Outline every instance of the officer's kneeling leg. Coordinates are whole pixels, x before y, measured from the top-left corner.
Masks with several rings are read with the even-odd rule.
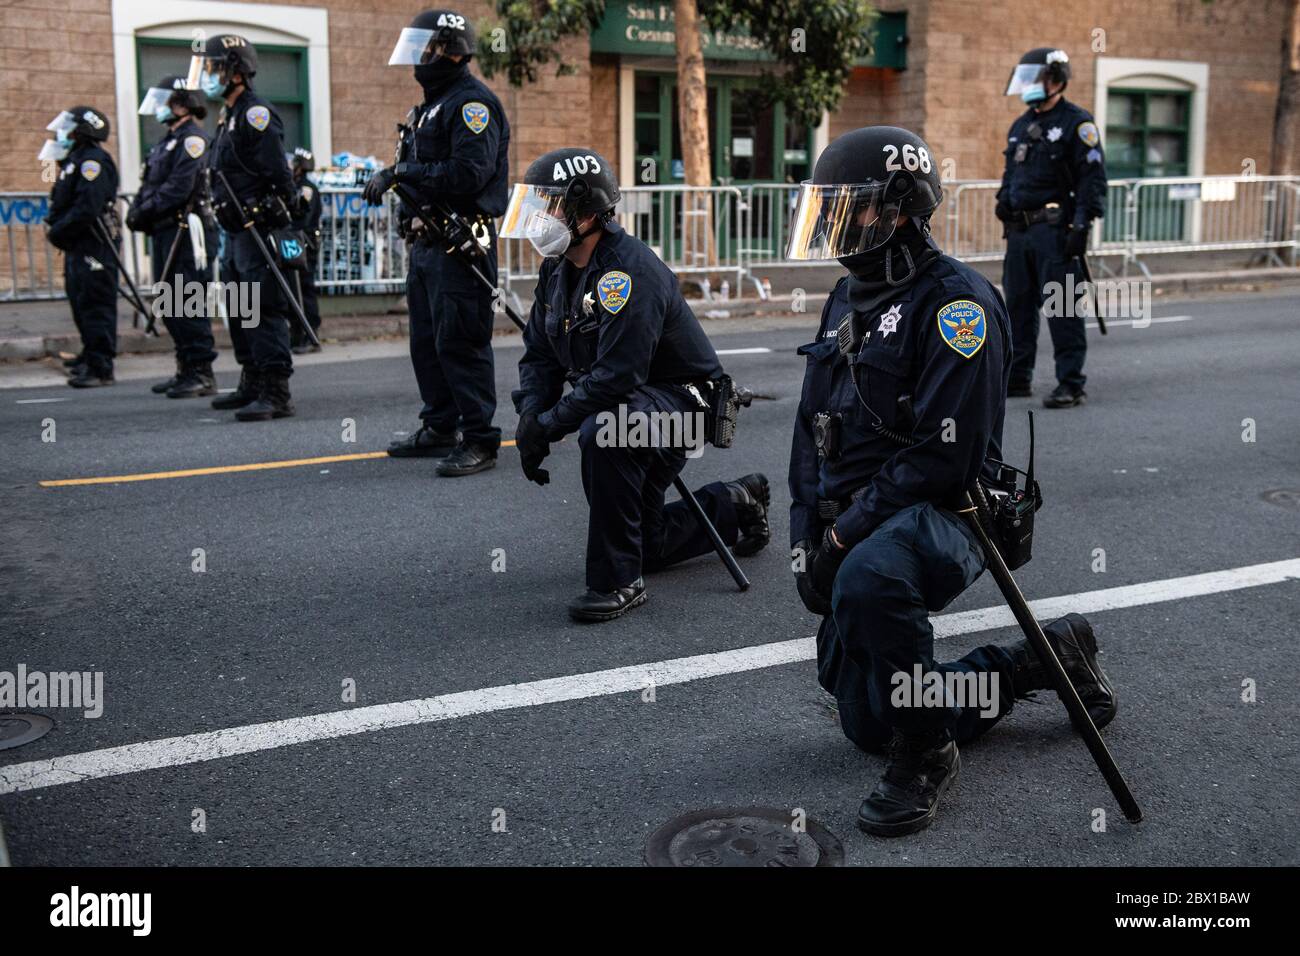
[[[589,504],[589,520],[586,559],[586,582],[589,589],[600,593],[608,593],[631,586],[640,580],[642,569],[642,488],[650,458],[650,450],[630,448],[606,440],[597,413],[584,420],[579,432],[579,440],[584,491]]]
[[[1014,700],[1010,677],[1013,664],[1010,653],[994,645],[978,648],[953,663],[936,663],[933,654],[933,631],[928,614],[942,609],[973,583],[983,569],[983,554],[955,516],[926,503],[902,510],[850,551],[836,578],[833,597],[833,620],[846,655],[867,677],[870,708],[879,724],[909,732],[945,731],[961,743],[981,735],[1009,711]]]

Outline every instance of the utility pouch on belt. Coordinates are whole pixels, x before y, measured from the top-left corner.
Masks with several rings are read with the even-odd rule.
[[[997,475],[995,479],[980,478],[973,496],[980,519],[997,547],[1009,570],[1014,570],[1029,562],[1032,556],[1032,543],[1035,513],[1043,504],[1040,488],[1034,477],[1034,436],[1032,412],[1030,412],[1030,454],[1028,470],[1023,471],[998,460],[990,459],[991,463],[997,466]],[[1025,477],[1024,488],[1020,487],[1019,476]]]
[[[729,448],[734,440],[739,407],[749,407],[752,401],[752,395],[748,390],[736,388],[734,381],[729,375],[724,374],[710,382],[710,397],[707,418],[707,431],[709,443],[718,448]]]

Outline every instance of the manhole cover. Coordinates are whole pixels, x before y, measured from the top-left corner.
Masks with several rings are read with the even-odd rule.
[[[843,848],[839,840],[824,827],[808,819],[805,833],[791,830],[792,814],[785,810],[755,807],[702,810],[677,817],[662,826],[650,837],[645,849],[645,862],[654,867],[797,867],[837,866],[843,861]]]
[[[1262,497],[1266,502],[1283,507],[1294,509],[1300,509],[1300,490],[1292,489],[1278,489],[1264,492]]]
[[[12,749],[36,740],[48,733],[53,726],[52,720],[40,715],[19,713],[17,714],[0,714],[0,750]]]

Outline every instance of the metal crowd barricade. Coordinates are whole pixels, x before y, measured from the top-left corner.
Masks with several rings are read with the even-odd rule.
[[[0,192],[0,226],[4,231],[3,272],[0,276],[0,301],[18,301],[63,298],[62,255],[46,241],[44,224],[48,211],[48,193],[32,192]]]

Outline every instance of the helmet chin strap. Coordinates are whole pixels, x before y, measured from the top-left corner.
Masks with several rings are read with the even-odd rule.
[[[886,248],[885,264],[885,282],[892,287],[904,285],[910,282],[916,273],[916,266],[910,250],[906,244],[902,243],[897,245],[891,244]],[[894,255],[896,249],[902,252],[902,257],[906,260],[907,270],[902,276],[896,278],[893,271]]]

